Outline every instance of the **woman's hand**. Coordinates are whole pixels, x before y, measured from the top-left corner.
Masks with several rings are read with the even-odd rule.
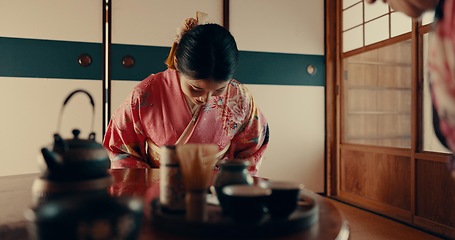
[[[419,17],[423,14],[422,13],[428,10],[434,9],[439,0],[381,0],[385,3],[388,3],[392,9],[402,12],[407,15],[414,18]],[[371,4],[372,3],[376,2],[376,0],[365,0],[366,2]]]

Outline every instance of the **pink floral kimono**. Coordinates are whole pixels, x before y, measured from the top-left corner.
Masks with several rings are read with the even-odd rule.
[[[156,168],[160,166],[159,151],[161,146],[174,145],[188,126],[193,116],[181,89],[177,71],[170,69],[166,71],[151,75],[138,84],[132,93],[113,115],[108,126],[103,143],[111,158],[111,168]],[[263,154],[267,146],[269,133],[267,121],[255,104],[251,95],[247,89],[236,80],[231,80],[228,85],[223,95],[211,97],[207,104],[202,106],[194,118],[194,125],[185,143],[209,143],[218,145],[220,151],[219,159],[244,159],[250,161],[249,171],[254,174],[260,165]]]
[[[429,62],[431,90],[434,113],[434,125],[436,134],[443,144],[453,152],[455,151],[455,0],[440,0],[437,8],[433,32],[430,39]],[[448,164],[455,175],[455,163],[453,155]]]

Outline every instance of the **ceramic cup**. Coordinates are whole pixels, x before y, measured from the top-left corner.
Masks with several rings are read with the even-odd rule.
[[[245,185],[230,185],[223,188],[222,190],[225,195],[226,201],[230,209],[229,214],[235,222],[246,224],[254,224],[260,221],[264,216],[268,198],[271,194],[271,190],[254,185]]]
[[[304,186],[301,184],[288,182],[278,181],[270,181],[268,184],[269,189],[271,190],[271,194],[268,200],[267,207],[270,215],[272,219],[287,218],[297,209],[298,202],[300,191]]]

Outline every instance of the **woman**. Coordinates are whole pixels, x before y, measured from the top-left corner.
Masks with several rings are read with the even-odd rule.
[[[113,115],[110,121],[103,143],[110,156],[112,168],[155,168],[160,166],[159,153],[162,146],[190,143],[215,144],[219,147],[218,159],[244,159],[250,162],[249,172],[256,174],[268,142],[269,131],[266,119],[256,106],[250,93],[245,87],[233,78],[238,62],[238,50],[233,36],[224,28],[216,24],[198,24],[198,19],[186,19],[184,26],[174,43],[166,63],[168,67],[166,71],[151,75],[138,84],[131,94]]]

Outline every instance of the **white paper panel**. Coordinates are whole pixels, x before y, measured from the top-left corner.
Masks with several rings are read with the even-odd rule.
[[[270,142],[259,171],[259,176],[278,180],[298,182],[304,183],[305,187],[316,192],[324,192],[324,122],[324,87],[290,86],[254,85],[246,85],[254,97],[256,103],[266,116],[269,122],[270,128]],[[298,107],[291,104],[298,103]],[[279,98],[275,97],[270,96],[279,96]]]
[[[316,54],[320,55],[324,54],[324,1],[318,0],[283,0],[279,1],[273,0],[230,0],[230,29],[237,41],[240,50],[271,52],[296,53],[307,54]]]
[[[434,21],[434,17],[435,13],[434,11],[427,11],[429,12],[425,12],[422,16],[421,21],[422,19],[422,25],[426,25],[432,23]]]
[[[0,36],[9,37],[62,40],[92,42],[102,42],[102,16],[103,10],[102,1],[86,0],[71,1],[53,0],[26,0],[24,1],[0,1]]]
[[[353,29],[344,32],[342,37],[343,39],[343,52],[345,52],[358,48],[363,47],[363,26],[360,26]]]
[[[11,78],[0,77],[1,86],[0,91],[0,101],[6,103],[2,109],[2,118],[0,126],[0,132],[2,136],[0,140],[0,151],[2,152],[0,176],[34,172],[38,172],[37,158],[40,154],[40,148],[53,143],[53,135],[56,131],[59,112],[64,101],[70,92],[80,88],[86,90],[93,96],[95,103],[95,132],[97,136],[97,141],[101,143],[102,135],[102,88],[101,81],[57,79]],[[87,139],[91,129],[92,109],[86,94],[78,93],[71,98],[64,111],[62,121],[61,135],[65,138],[72,138],[71,130],[77,128],[81,130],[80,138]]]
[[[175,37],[177,28],[180,27],[185,19],[191,17],[195,17],[197,11],[201,11],[209,14],[211,22],[222,24],[223,15],[222,0],[168,0],[164,1],[160,0],[152,0],[116,1],[112,1],[112,43],[161,46],[171,46]]]
[[[387,14],[389,10],[388,5],[388,4],[381,1],[377,1],[373,4],[365,4],[365,22],[378,17],[382,15]]]
[[[402,34],[407,33],[412,31],[412,18],[411,18],[404,14],[400,12],[393,12],[391,15],[391,37],[394,37]]]
[[[363,11],[362,4],[358,4],[348,9],[343,11],[343,30],[346,30],[363,23]]]
[[[111,82],[111,93],[112,97],[111,102],[111,113],[114,113],[116,110],[121,104],[130,94],[134,88],[140,82],[136,81],[122,81],[116,80]]]
[[[345,9],[357,3],[359,3],[360,6],[362,4],[358,2],[361,2],[361,0],[344,0],[342,1],[343,5],[343,9]]]
[[[375,43],[386,39],[389,38],[389,21],[388,16],[385,16],[378,19],[377,19],[365,24],[365,45],[367,45]]]

